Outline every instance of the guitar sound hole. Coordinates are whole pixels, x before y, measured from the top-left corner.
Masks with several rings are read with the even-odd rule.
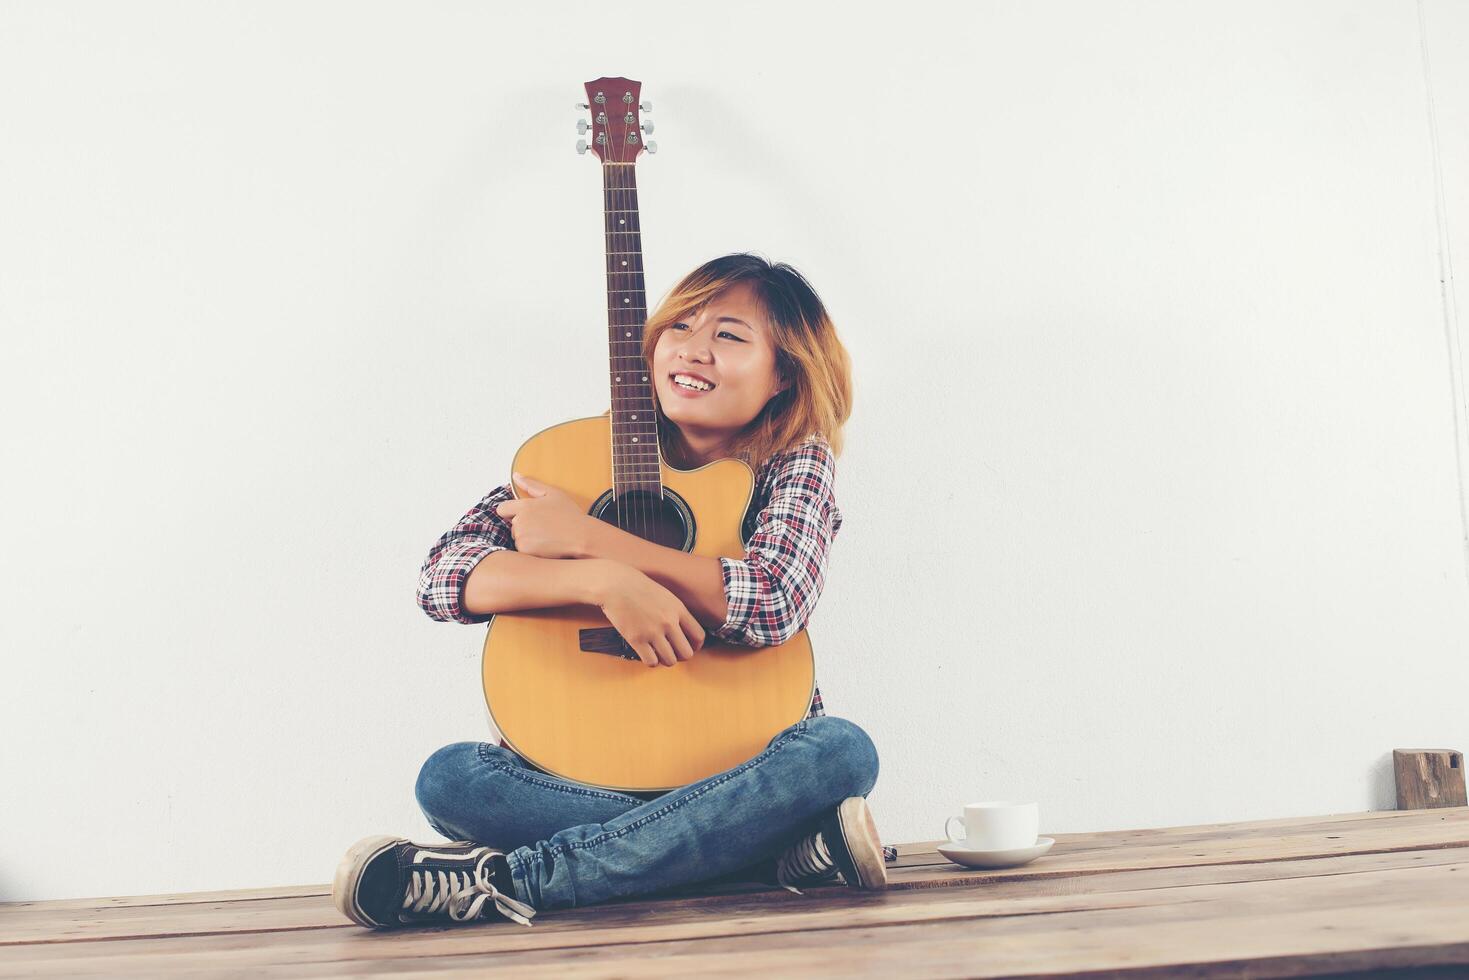
[[[639,537],[657,544],[682,550],[689,550],[693,537],[689,519],[692,515],[674,496],[665,490],[665,498],[644,490],[633,489],[624,492],[615,498],[609,496],[599,501],[600,509],[595,515],[601,520]]]

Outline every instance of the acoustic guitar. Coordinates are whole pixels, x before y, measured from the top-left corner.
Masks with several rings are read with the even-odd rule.
[[[667,791],[726,770],[758,754],[776,733],[805,717],[815,687],[813,652],[804,629],[782,645],[752,648],[722,641],[710,634],[691,660],[648,668],[595,605],[576,605],[494,614],[482,650],[483,689],[491,718],[512,750],[547,772],[590,785],[624,792]],[[754,472],[742,459],[722,459],[688,471],[670,467],[660,453],[653,381],[641,351],[646,308],[635,164],[652,123],[641,124],[640,82],[606,77],[585,84],[591,114],[591,148],[602,164],[611,410],[606,414],[563,422],[537,432],[516,452],[511,469],[556,486],[597,518],[647,540],[702,556],[743,558],[742,523],[754,491]]]

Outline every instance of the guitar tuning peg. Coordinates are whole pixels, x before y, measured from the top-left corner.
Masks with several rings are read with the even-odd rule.
[[[585,120],[579,119],[577,122],[577,132],[583,134],[589,129],[589,123]]]
[[[639,103],[642,111],[647,112],[651,112],[653,108],[651,101],[646,100]]]
[[[648,141],[645,145],[645,149],[650,153],[657,153],[657,145],[656,141]]]
[[[587,110],[589,107],[589,105],[585,103],[576,103],[575,108],[582,110]]]
[[[651,121],[646,121],[642,123],[642,129],[646,132],[651,134],[654,130],[654,123]]]
[[[588,148],[588,144],[586,140],[578,140],[576,144],[576,152],[579,154],[585,154]]]

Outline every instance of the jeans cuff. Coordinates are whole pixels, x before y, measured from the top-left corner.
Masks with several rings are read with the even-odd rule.
[[[536,908],[536,904],[528,894],[528,877],[525,869],[516,851],[512,851],[505,854],[506,861],[511,873],[512,882],[515,892],[512,897]]]

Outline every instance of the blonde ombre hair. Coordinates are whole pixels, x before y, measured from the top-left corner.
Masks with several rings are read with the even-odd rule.
[[[738,282],[748,282],[767,315],[778,380],[790,386],[772,397],[752,421],[731,440],[726,452],[757,470],[770,457],[794,447],[813,435],[823,436],[838,457],[843,447],[843,427],[852,412],[851,360],[821,300],[806,279],[787,263],[772,263],[755,253],[741,252],[714,258],[685,275],[663,298],[644,326],[642,352],[646,363],[652,366],[654,350],[663,331],[692,317],[716,295]],[[669,464],[682,469],[697,466],[678,427],[659,410],[657,414],[658,434],[663,453]]]

